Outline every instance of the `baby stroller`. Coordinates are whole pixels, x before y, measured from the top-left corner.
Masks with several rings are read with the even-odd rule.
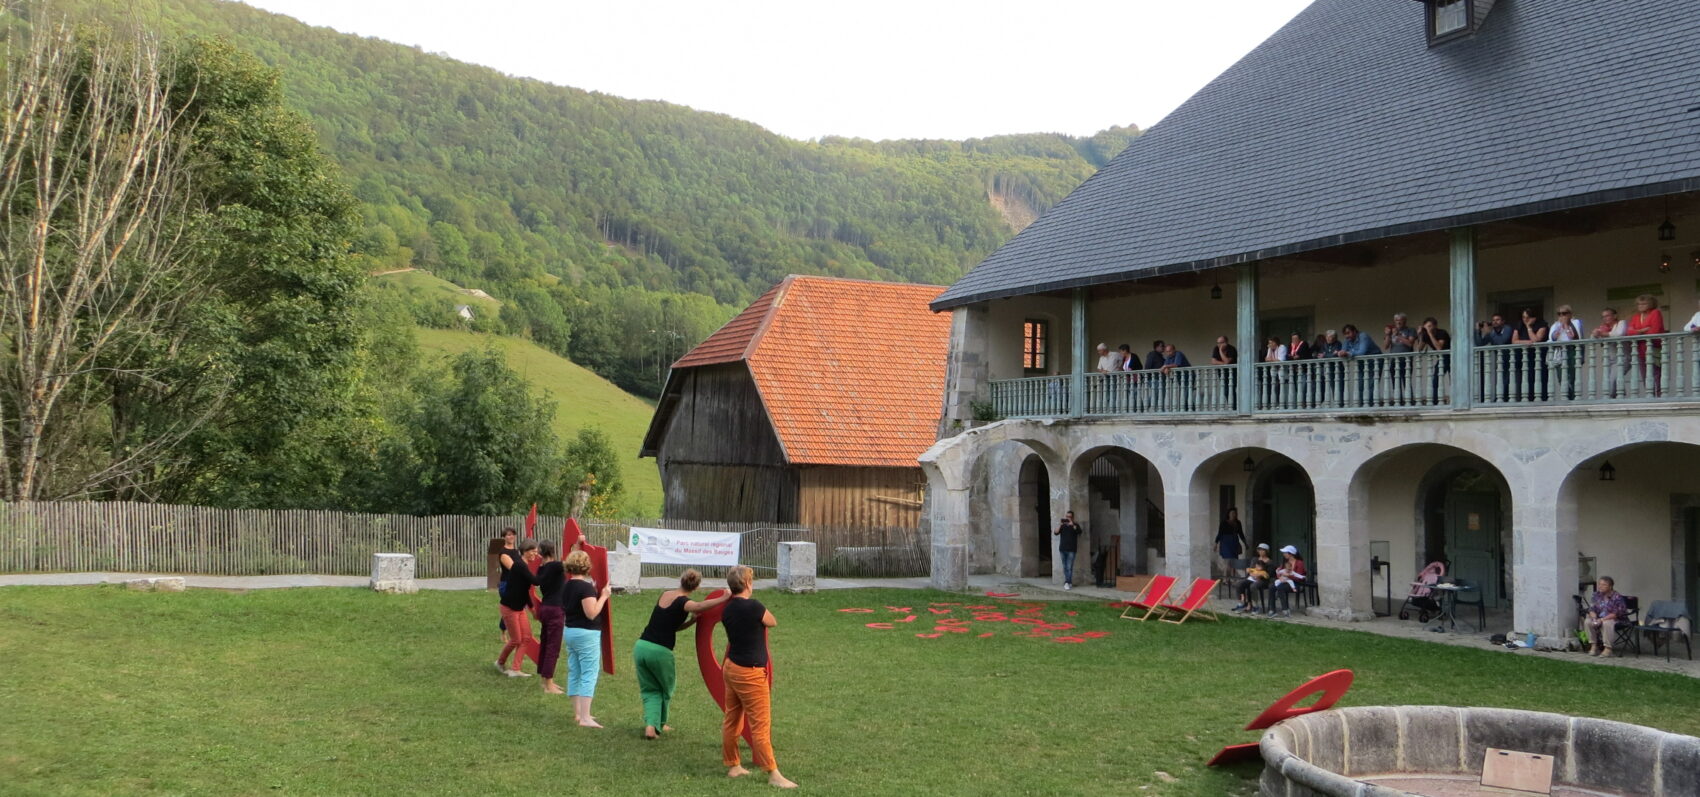
[[[1416,608],[1419,623],[1426,623],[1431,616],[1439,613],[1440,606],[1431,589],[1446,573],[1446,563],[1436,561],[1428,564],[1418,576],[1398,613],[1399,619],[1406,620],[1410,618],[1411,609]]]

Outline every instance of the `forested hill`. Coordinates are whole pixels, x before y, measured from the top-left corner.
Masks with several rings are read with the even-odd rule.
[[[288,101],[307,114],[363,204],[364,230],[355,247],[377,270],[414,266],[503,299],[502,330],[531,338],[637,392],[654,394],[654,362],[674,357],[788,272],[948,284],[1106,162],[1139,131],[1117,127],[1087,139],[1037,133],[964,141],[791,140],[737,119],[661,102],[635,101],[522,79],[393,43],[337,33],[239,4],[209,0],[80,0],[103,15],[136,15],[146,25],[168,33],[222,36],[279,68]]]

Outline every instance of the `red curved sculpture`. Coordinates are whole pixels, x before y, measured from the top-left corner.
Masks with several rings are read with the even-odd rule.
[[[719,624],[723,613],[724,603],[699,613],[697,617],[695,639],[696,657],[705,685],[718,707],[724,712],[725,706],[725,690],[722,664],[714,649],[713,634],[714,627]],[[773,667],[771,653],[766,668],[770,692],[773,684]],[[746,743],[753,744],[747,722],[741,731]],[[725,594],[726,589],[718,589],[709,593],[705,599],[713,599]],[[764,648],[766,645],[766,631],[764,630]]]
[[[606,547],[589,544],[575,520],[569,517],[564,524],[562,549],[563,556],[577,546],[588,554],[591,562],[591,576],[597,591],[605,588],[609,582]],[[602,667],[604,672],[610,675],[615,673],[611,615],[612,601],[603,607],[599,618],[601,626]]]
[[[1353,682],[1354,676],[1352,670],[1340,669],[1316,677],[1291,691],[1268,707],[1245,726],[1245,730],[1263,730],[1285,719],[1328,709],[1347,693]],[[1206,765],[1213,766],[1257,758],[1260,754],[1258,742],[1223,747]],[[1304,707],[1294,707],[1305,699],[1319,694],[1319,698],[1314,704]]]

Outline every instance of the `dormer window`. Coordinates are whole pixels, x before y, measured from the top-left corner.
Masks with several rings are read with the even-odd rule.
[[[1431,47],[1458,38],[1470,35],[1479,29],[1483,19],[1496,0],[1423,0],[1428,42]]]

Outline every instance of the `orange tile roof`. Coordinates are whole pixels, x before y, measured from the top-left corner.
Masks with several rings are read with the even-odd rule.
[[[943,287],[793,275],[781,282],[673,365],[677,368],[746,361],[789,463],[873,467],[915,467],[919,455],[935,441],[943,394],[951,315],[931,313],[927,305],[942,292]]]

